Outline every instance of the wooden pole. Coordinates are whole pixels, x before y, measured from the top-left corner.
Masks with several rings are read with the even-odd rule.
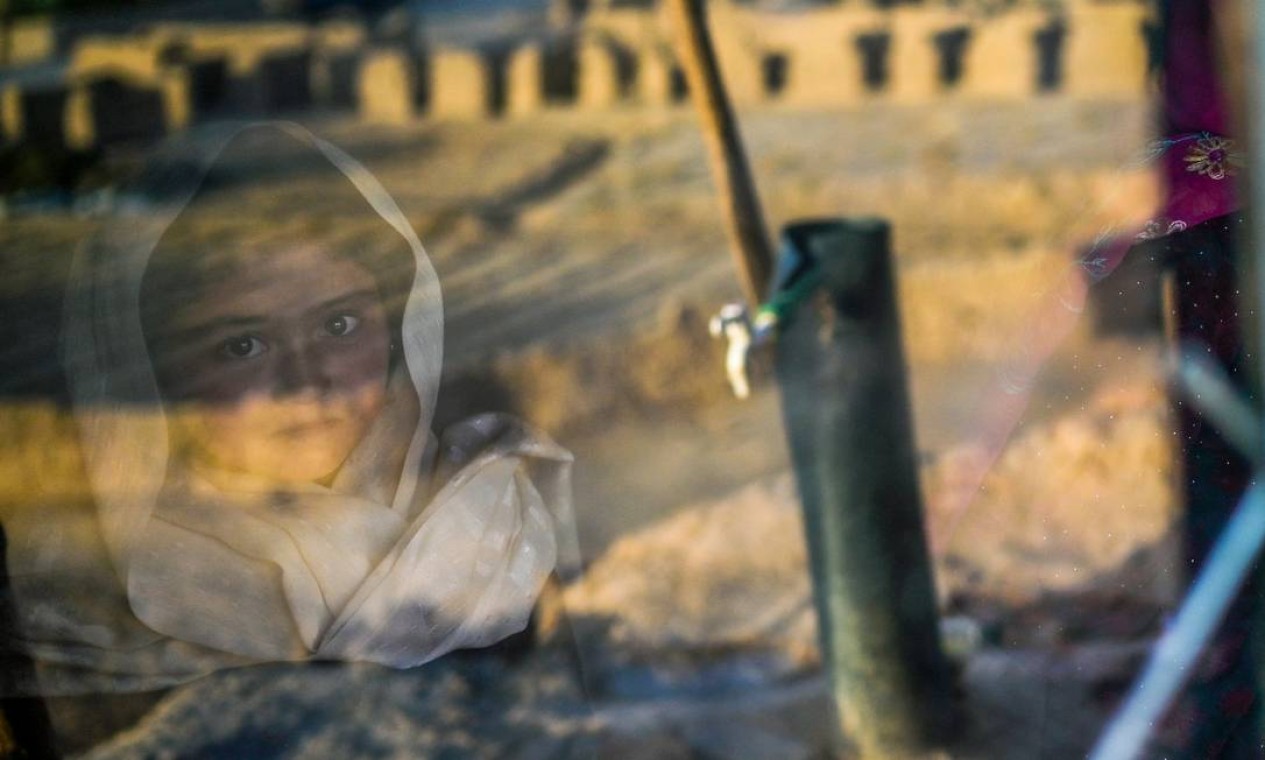
[[[877,220],[833,220],[789,225],[783,233],[783,250],[819,268],[822,303],[807,304],[781,326],[775,359],[791,456],[802,502],[824,662],[830,673],[844,735],[855,741],[864,758],[911,758],[948,739],[957,721],[952,670],[940,646],[936,596],[923,519],[905,363],[901,344],[887,223]]]
[[[736,122],[720,75],[714,50],[707,28],[703,0],[666,0],[676,32],[678,54],[691,98],[697,111],[713,174],[721,200],[728,236],[743,291],[752,308],[762,303],[772,270],[772,258],[767,230]]]

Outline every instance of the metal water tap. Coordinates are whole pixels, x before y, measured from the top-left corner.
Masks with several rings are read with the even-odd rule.
[[[758,307],[753,319],[747,307],[740,303],[727,304],[709,321],[709,332],[715,337],[725,337],[728,341],[726,368],[731,387],[736,397],[746,399],[751,394],[748,376],[749,358],[752,350],[774,339],[778,331],[792,320],[795,313],[817,288],[821,280],[821,274],[814,259],[797,246],[787,244],[783,249],[779,257],[769,300]]]
[[[778,322],[777,316],[772,312],[761,308],[753,320],[746,306],[739,303],[725,304],[709,322],[709,333],[716,338],[725,338],[728,342],[726,357],[726,372],[733,394],[741,400],[750,397],[749,367],[751,351],[767,342],[773,335]]]
[[[754,341],[753,325],[746,307],[736,302],[724,306],[709,322],[709,333],[716,338],[724,337],[728,342],[725,365],[728,379],[734,395],[741,400],[750,396],[750,387],[748,375],[748,356]]]

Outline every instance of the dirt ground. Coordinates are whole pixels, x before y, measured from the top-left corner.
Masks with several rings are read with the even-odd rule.
[[[1159,334],[1103,337],[1091,323],[1113,300],[1098,293],[1080,318],[1051,308],[1081,249],[1099,236],[1143,221],[1156,196],[1152,174],[1137,162],[1148,136],[1148,109],[1144,103],[1081,103],[1052,98],[1028,104],[810,112],[773,109],[744,115],[743,126],[771,225],[810,217],[879,215],[892,222],[924,495],[945,608],[998,624],[1001,638],[972,658],[963,672],[979,714],[962,757],[1071,757],[1084,749],[1176,592],[1166,534],[1173,513]],[[311,126],[365,162],[395,197],[418,231],[442,278],[446,309],[446,361],[439,422],[494,408],[513,411],[554,434],[575,453],[577,526],[591,576],[568,597],[572,614],[609,622],[594,638],[596,668],[616,668],[624,698],[691,699],[681,680],[741,687],[728,664],[708,676],[694,653],[738,646],[743,664],[779,716],[803,710],[830,724],[816,659],[799,528],[776,391],[764,367],[751,400],[735,401],[725,385],[721,345],[706,334],[706,317],[738,294],[697,131],[687,110],[604,115],[552,114],[526,121],[371,129],[341,118],[313,118]],[[97,224],[90,215],[11,212],[0,226],[0,286],[7,301],[4,420],[12,431],[0,471],[7,510],[51,493],[77,493],[74,432],[64,415],[55,356],[59,283],[75,244]],[[251,187],[261,222],[285,213],[341,239],[355,238],[321,202],[321,188],[278,164],[268,181]],[[727,757],[742,737],[676,725],[669,733],[705,756]],[[1017,359],[1034,370],[1017,407],[1004,388]],[[146,723],[156,732],[184,708],[178,694]],[[134,734],[100,756],[138,756],[144,739]],[[657,756],[628,737],[609,738],[626,757]],[[775,535],[780,542],[737,551],[743,540]],[[747,625],[735,634],[711,616],[723,613]],[[699,725],[729,720],[720,706]],[[772,734],[794,737],[789,717]],[[643,718],[662,727],[669,711]],[[1050,315],[1062,320],[1048,341]],[[117,157],[122,172],[137,156]]]

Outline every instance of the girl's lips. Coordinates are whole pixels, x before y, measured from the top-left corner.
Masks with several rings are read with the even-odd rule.
[[[341,421],[335,417],[329,417],[320,419],[291,424],[277,430],[277,435],[288,437],[300,437],[327,430],[338,425]]]

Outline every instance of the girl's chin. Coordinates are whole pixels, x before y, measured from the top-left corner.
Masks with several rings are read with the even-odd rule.
[[[337,472],[346,458],[347,451],[314,451],[309,447],[298,450],[288,450],[284,447],[271,447],[265,452],[255,451],[253,456],[243,450],[219,457],[213,455],[204,457],[202,469],[209,469],[229,476],[238,475],[268,485],[280,485],[326,484]]]

